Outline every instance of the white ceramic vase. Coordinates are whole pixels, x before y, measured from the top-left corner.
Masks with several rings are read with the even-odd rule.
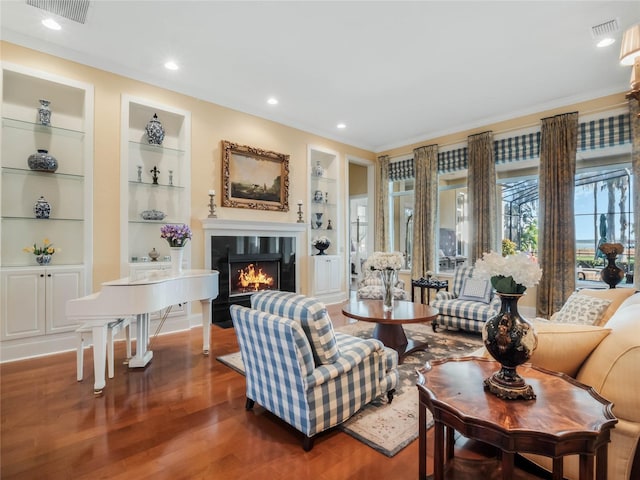
[[[184,251],[184,247],[170,247],[171,253],[171,270],[173,275],[180,275],[182,272],[182,266]]]

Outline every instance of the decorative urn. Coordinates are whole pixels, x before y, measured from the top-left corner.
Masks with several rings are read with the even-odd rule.
[[[164,141],[165,131],[161,123],[158,119],[158,115],[154,113],[153,117],[147,124],[145,128],[146,133],[148,138],[148,143],[154,145],[162,145],[163,139]]]

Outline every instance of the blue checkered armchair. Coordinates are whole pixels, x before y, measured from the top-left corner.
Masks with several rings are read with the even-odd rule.
[[[452,291],[438,291],[431,305],[439,310],[439,314],[433,325],[434,331],[437,325],[456,328],[467,331],[476,332],[482,332],[483,325],[490,318],[498,314],[502,302],[489,285],[490,293],[486,302],[482,301],[458,298],[462,291],[466,278],[473,278],[474,267],[465,266],[457,268],[454,273],[454,278]]]
[[[379,396],[386,394],[390,403],[399,379],[397,353],[377,340],[360,338],[334,331],[324,304],[315,299],[289,292],[265,291],[254,294],[251,298],[251,308],[234,305],[229,309],[236,332],[246,373],[246,407],[249,411],[257,403],[304,434],[303,448],[307,451],[311,449],[316,435],[345,421],[364,406]]]

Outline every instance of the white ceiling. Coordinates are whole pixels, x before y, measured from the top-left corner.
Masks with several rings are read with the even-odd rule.
[[[617,62],[622,31],[640,21],[640,1],[470,1],[344,1],[232,2],[210,1],[132,1],[92,0],[85,25],[56,16],[63,29],[51,32],[39,23],[48,13],[18,0],[0,0],[1,39],[146,82],[376,152],[505,119],[627,90],[631,71]],[[618,18],[620,26],[614,46],[597,50],[590,27]],[[162,64],[171,57],[182,67],[174,72],[166,70]],[[281,102],[273,107],[265,102],[272,95]],[[348,126],[342,131],[335,127],[340,121]]]

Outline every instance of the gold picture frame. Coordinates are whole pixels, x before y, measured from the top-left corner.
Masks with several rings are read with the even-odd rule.
[[[261,210],[268,210],[288,212],[289,208],[288,200],[289,186],[289,155],[238,144],[223,140],[222,175],[222,206],[227,207],[245,208]]]

